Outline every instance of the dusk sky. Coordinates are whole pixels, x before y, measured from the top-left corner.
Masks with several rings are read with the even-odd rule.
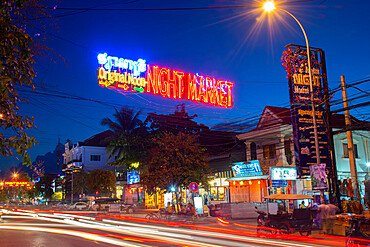
[[[255,123],[265,106],[289,107],[289,95],[286,74],[280,60],[285,47],[288,43],[305,45],[303,34],[294,19],[285,13],[278,10],[270,14],[273,18],[270,26],[262,11],[252,5],[262,5],[262,1],[246,0],[227,1],[223,0],[201,0],[173,1],[168,0],[106,1],[62,1],[52,12],[59,30],[53,27],[47,27],[47,45],[67,61],[51,62],[45,59],[37,61],[36,92],[31,92],[27,89],[22,89],[21,96],[30,100],[27,104],[21,105],[21,113],[30,116],[34,116],[36,128],[27,133],[36,137],[39,144],[29,150],[32,159],[55,149],[59,138],[63,145],[68,138],[75,144],[107,129],[99,124],[104,117],[112,117],[115,108],[125,105],[137,110],[143,110],[143,119],[149,111],[164,114],[174,113],[176,104],[185,103],[189,115],[198,114],[196,121],[211,126],[215,124],[248,119]],[[289,11],[300,20],[307,33],[310,46],[325,50],[329,85],[330,90],[338,89],[341,75],[345,75],[347,84],[370,78],[370,0],[328,0],[294,1],[279,1],[287,4],[279,6]],[[129,92],[121,93],[99,86],[97,80],[97,54],[105,52],[110,55],[135,60],[141,58],[146,60],[147,64],[183,71],[187,73],[200,73],[204,75],[233,82],[234,107],[229,109],[187,101],[179,101],[149,94],[141,94]],[[354,97],[364,92],[370,92],[370,83],[366,82],[348,90],[348,98]],[[362,120],[369,120],[369,106],[351,110],[351,114]],[[14,158],[0,158],[2,169],[18,164],[21,161]],[[237,6],[250,5],[245,7],[206,9],[189,9],[205,7]],[[368,101],[367,97],[349,103],[350,105]],[[333,101],[343,98],[339,90],[334,96]],[[340,109],[344,105],[336,104],[331,109]],[[181,11],[177,8],[188,8]]]

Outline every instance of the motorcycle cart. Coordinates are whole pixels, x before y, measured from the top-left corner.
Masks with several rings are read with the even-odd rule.
[[[265,197],[267,200],[267,212],[257,211],[259,215],[257,218],[257,222],[258,226],[263,226],[259,229],[264,229],[270,232],[287,234],[291,234],[297,232],[304,236],[310,235],[312,231],[313,219],[312,214],[310,208],[298,208],[298,200],[313,199],[313,197],[307,195],[297,194],[274,194]]]

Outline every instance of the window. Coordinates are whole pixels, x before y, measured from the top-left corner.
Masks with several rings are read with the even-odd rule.
[[[101,156],[99,155],[91,155],[90,158],[91,161],[100,161],[101,160]]]
[[[275,144],[270,144],[272,145],[267,145],[263,146],[263,154],[265,159],[268,159],[275,158],[276,154],[276,149]]]
[[[210,190],[210,197],[211,201],[224,201],[228,198],[225,197],[226,191],[225,187],[219,186],[215,186],[217,187],[211,187]]]
[[[343,150],[344,156],[342,157],[346,158],[349,158],[348,144],[344,143],[343,144]],[[354,144],[353,150],[354,148],[354,154],[355,158],[358,158],[357,145],[358,144]]]
[[[257,160],[257,153],[256,149],[257,151],[256,145],[253,141],[250,145],[251,159],[252,160]]]

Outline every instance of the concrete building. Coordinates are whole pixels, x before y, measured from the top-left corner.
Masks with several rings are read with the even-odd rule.
[[[238,139],[244,141],[246,148],[246,161],[258,160],[264,175],[269,175],[269,171],[270,167],[296,167],[292,134],[292,128],[289,108],[266,106],[255,129],[237,136]],[[356,126],[352,132],[355,149],[356,164],[361,195],[363,198],[365,189],[364,182],[368,178],[370,167],[370,148],[369,144],[370,134],[370,123],[358,120],[352,117],[352,126]],[[331,118],[331,125],[334,135],[333,137],[334,141],[335,161],[337,169],[339,183],[342,183],[344,179],[350,179],[350,170],[346,132],[342,132],[345,127],[344,115],[338,114],[333,114]],[[270,193],[278,193],[282,191],[285,193],[312,193],[311,184],[310,179],[299,179],[288,181],[287,187],[272,187],[270,182],[269,187]]]

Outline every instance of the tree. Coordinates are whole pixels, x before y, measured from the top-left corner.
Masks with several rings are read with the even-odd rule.
[[[115,158],[114,161],[107,163],[114,166],[122,166],[126,168],[130,168],[130,164],[142,161],[146,151],[149,138],[148,137],[149,134],[145,125],[139,118],[141,111],[139,111],[136,113],[131,109],[126,107],[122,107],[119,111],[115,109],[115,113],[113,115],[116,121],[114,121],[109,118],[105,118],[101,121],[101,125],[109,127],[114,133],[113,139],[107,147],[107,151],[108,159]]]
[[[99,195],[106,195],[110,196],[115,193],[116,185],[116,179],[115,174],[111,171],[107,170],[95,169],[88,173],[86,184],[90,194],[95,194],[97,191]]]
[[[53,194],[53,186],[52,186],[54,179],[51,175],[50,175],[47,174],[40,178],[40,181],[35,184],[35,188],[37,192],[45,198],[50,200]]]
[[[1,42],[0,59],[0,127],[6,131],[10,136],[6,137],[0,132],[0,154],[8,157],[17,155],[22,156],[23,164],[31,165],[31,160],[27,150],[36,144],[35,138],[27,135],[26,130],[33,128],[33,117],[23,116],[19,114],[19,103],[26,100],[20,97],[16,88],[18,86],[30,86],[34,91],[33,79],[36,74],[33,64],[35,63],[34,56],[38,54],[42,50],[47,51],[46,47],[36,44],[29,34],[27,34],[24,27],[28,26],[27,30],[31,29],[30,19],[39,20],[47,16],[46,8],[41,8],[40,0],[11,0],[7,1],[1,1],[0,6],[0,38]]]
[[[18,174],[15,180],[16,181],[25,181],[30,182],[31,180],[31,179],[28,174],[29,173],[23,172],[22,172]]]
[[[82,169],[81,171],[75,172],[74,171],[73,188],[73,194],[84,194],[87,190],[86,182],[87,180],[87,175]]]
[[[209,170],[206,160],[205,150],[195,141],[196,137],[192,134],[185,134],[180,131],[177,135],[170,133],[163,133],[161,137],[155,138],[152,143],[152,146],[149,150],[148,161],[145,162],[141,170],[141,182],[144,186],[147,192],[151,194],[155,192],[156,188],[168,190],[172,187],[177,189],[189,185],[191,182],[206,183]]]
[[[12,193],[9,187],[1,187],[0,190],[0,201],[3,202],[8,200],[11,199],[11,195]]]

